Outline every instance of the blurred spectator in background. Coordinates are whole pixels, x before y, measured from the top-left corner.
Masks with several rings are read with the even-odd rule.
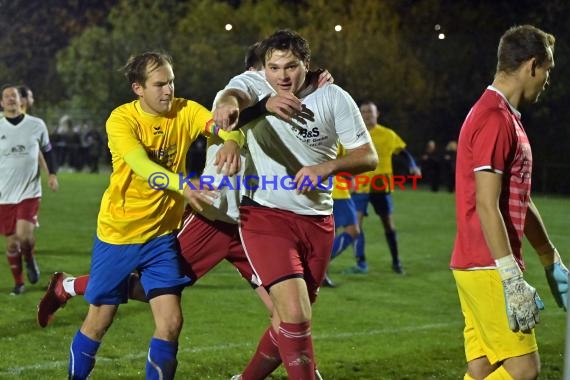
[[[452,194],[455,190],[455,174],[456,164],[457,146],[457,142],[452,140],[448,142],[445,151],[443,158],[442,166],[443,172],[448,190]]]
[[[48,186],[55,192],[58,188],[58,184],[51,146],[45,124],[41,119],[27,115],[22,110],[20,92],[18,86],[7,85],[2,88],[1,97],[1,104],[5,112],[4,117],[0,121],[0,132],[2,143],[0,147],[0,172],[2,176],[0,183],[0,235],[6,236],[6,255],[14,281],[15,285],[10,295],[19,295],[24,292],[23,269],[23,258],[24,260],[28,279],[31,284],[38,283],[40,272],[35,257],[35,240],[34,231],[38,224],[38,213],[42,191],[39,170],[40,149],[44,152],[49,171]]]
[[[429,140],[426,145],[425,150],[420,159],[421,172],[423,177],[421,182],[429,183],[431,191],[436,192],[439,190],[440,182],[440,161],[437,150],[437,146],[434,140]]]
[[[69,156],[69,147],[71,138],[72,126],[72,119],[67,115],[65,115],[60,118],[58,126],[53,134],[51,140],[54,147],[56,158],[57,165],[60,167],[67,165]]]
[[[22,110],[24,113],[28,113],[34,103],[34,99],[32,90],[26,85],[21,85],[17,87],[20,94],[21,100],[21,104]]]
[[[34,103],[34,99],[32,90],[26,85],[18,85],[18,92],[20,93],[21,103],[21,109],[24,114],[29,113]],[[49,170],[46,161],[40,149],[39,156],[39,165],[42,170],[49,176]]]
[[[82,124],[77,124],[72,126],[68,143],[68,163],[70,167],[72,172],[77,171],[81,171],[82,165],[81,146]]]
[[[81,139],[82,159],[82,164],[86,166],[90,173],[98,173],[99,169],[99,161],[101,157],[103,140],[101,134],[97,128],[93,127],[93,125],[89,123],[85,123],[83,126]]]

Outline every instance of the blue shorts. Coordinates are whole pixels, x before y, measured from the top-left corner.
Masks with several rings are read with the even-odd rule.
[[[354,202],[350,197],[346,199],[334,199],[333,206],[333,217],[334,215],[335,228],[344,227],[351,225],[357,225],[358,221],[356,212],[356,208]]]
[[[365,216],[368,216],[367,209],[368,204],[369,200],[369,193],[354,193],[350,196],[355,205],[356,211],[361,213]]]
[[[90,277],[84,297],[92,305],[117,305],[128,301],[128,279],[131,272],[139,271],[141,283],[146,295],[149,299],[162,294],[179,294],[183,287],[190,284],[190,279],[181,273],[178,241],[172,233],[151,240],[145,243],[117,245],[103,242],[96,237],[94,242],[90,272]]]
[[[389,215],[393,213],[394,208],[393,199],[391,193],[377,192],[372,192],[369,194],[370,198],[369,199],[377,215],[381,216],[381,217]]]

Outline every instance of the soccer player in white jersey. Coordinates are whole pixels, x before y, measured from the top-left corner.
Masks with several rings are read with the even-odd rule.
[[[465,320],[464,341],[467,369],[464,379],[511,380],[528,380],[537,378],[540,370],[540,362],[534,328],[539,319],[539,309],[544,306],[535,289],[526,282],[523,276],[525,268],[522,252],[522,239],[524,235],[536,251],[544,268],[551,291],[558,305],[567,310],[568,272],[548,234],[530,194],[531,188],[532,158],[531,147],[523,126],[518,108],[523,104],[535,103],[548,83],[550,71],[554,65],[553,53],[555,40],[553,36],[533,26],[524,25],[511,28],[504,33],[499,42],[497,68],[493,83],[486,89],[467,115],[460,132],[457,155],[456,194],[457,235],[450,265],[456,282],[463,316]]]
[[[246,173],[257,179],[258,187],[243,197],[240,212],[242,242],[252,266],[265,288],[269,290],[275,309],[281,320],[277,334],[278,350],[290,379],[315,379],[315,364],[311,333],[311,303],[315,301],[319,286],[322,282],[329,259],[334,235],[331,194],[328,177],[341,171],[355,174],[372,169],[377,165],[377,157],[358,109],[351,96],[336,85],[327,85],[303,97],[310,58],[310,49],[307,41],[295,32],[282,30],[265,39],[260,47],[266,77],[274,95],[267,102],[267,106],[277,104],[289,116],[284,120],[272,115],[248,124],[247,135],[249,154],[246,163]],[[234,127],[240,109],[257,102],[260,98],[256,91],[251,91],[251,82],[247,76],[243,75],[232,80],[216,104],[214,118],[217,124],[229,128]],[[339,141],[347,150],[347,156],[335,159]],[[249,188],[255,188],[255,183],[249,183]]]
[[[41,180],[38,159],[40,151],[44,152],[49,171],[48,185],[52,190],[56,190],[58,185],[55,162],[52,152],[47,129],[42,119],[25,114],[22,110],[21,97],[17,86],[7,85],[2,88],[1,104],[4,110],[4,118],[0,119],[0,171],[2,178],[0,185],[0,234],[6,236],[7,242],[7,258],[14,280],[15,285],[10,294],[18,295],[24,292],[24,282],[22,272],[22,256],[25,262],[28,280],[33,284],[38,282],[40,273],[35,258],[35,243],[34,230],[37,226],[41,192]]]

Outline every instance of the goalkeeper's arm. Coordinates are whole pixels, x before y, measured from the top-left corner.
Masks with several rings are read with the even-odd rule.
[[[539,322],[538,310],[544,306],[535,289],[524,280],[521,270],[513,255],[504,221],[498,205],[502,187],[502,175],[494,172],[486,171],[479,171],[475,173],[476,189],[476,208],[487,245],[496,264],[498,273],[502,281],[507,317],[510,329],[514,331],[529,331]]]
[[[531,198],[529,203],[529,207],[526,215],[524,231],[526,237],[539,256],[539,258],[544,267],[548,283],[555,300],[559,306],[566,310],[568,299],[567,295],[568,291],[568,271],[561,259],[559,254],[549,237],[539,212]]]

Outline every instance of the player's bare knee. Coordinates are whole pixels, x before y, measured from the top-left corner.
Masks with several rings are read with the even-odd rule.
[[[110,321],[106,320],[98,320],[90,319],[89,321],[87,318],[81,328],[81,332],[89,338],[97,341],[101,341],[106,333],[110,327],[112,323],[112,318]]]
[[[6,253],[8,256],[15,255],[13,254],[19,252],[20,247],[19,243],[15,240],[12,240],[7,243],[7,248],[6,246],[7,251]]]
[[[356,224],[354,225],[350,225],[346,227],[345,231],[354,239],[356,239],[360,233],[360,229],[358,225]]]
[[[183,322],[183,318],[181,314],[164,317],[157,321],[155,335],[158,338],[169,341],[176,341],[178,338],[182,328]]]
[[[473,378],[477,380],[481,380],[485,378],[498,368],[498,365],[491,365],[489,361],[488,361],[486,357],[483,357],[473,360],[468,363],[468,374]]]
[[[518,357],[510,358],[506,360],[503,364],[503,366],[511,376],[515,380],[534,380],[538,378],[541,368],[539,356],[537,352],[532,353]]]
[[[282,312],[279,313],[282,321],[289,323],[300,323],[312,320],[311,319],[311,312],[310,307],[307,311],[307,308],[300,304],[290,304],[288,308]]]
[[[515,380],[535,380],[538,378],[540,371],[540,363],[527,363],[520,366],[513,367],[509,367],[507,370],[511,376]]]

